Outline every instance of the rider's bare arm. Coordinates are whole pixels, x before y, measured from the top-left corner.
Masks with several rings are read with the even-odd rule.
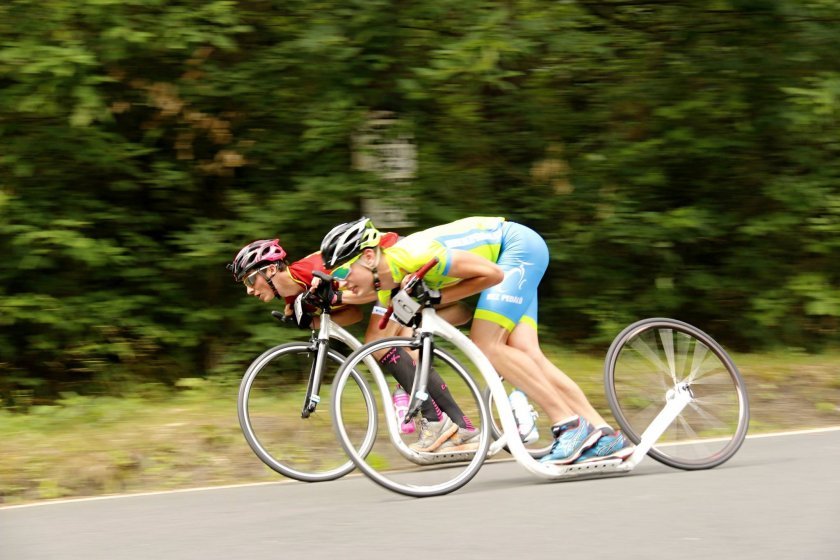
[[[461,326],[467,323],[472,319],[474,311],[468,306],[460,302],[453,302],[448,304],[442,304],[435,307],[438,316],[455,326]],[[407,329],[409,332],[401,336],[411,336],[411,330]]]
[[[441,290],[442,303],[450,303],[480,292],[503,281],[504,273],[498,265],[478,255],[466,251],[452,250],[451,255],[450,266],[446,276],[463,279],[459,283]]]
[[[344,307],[338,310],[333,310],[331,316],[333,321],[342,326],[347,326],[359,322],[363,316],[361,309],[354,306],[347,306],[349,307]]]
[[[376,292],[367,295],[361,296],[354,295],[352,292],[345,290],[342,294],[342,304],[349,305],[360,305],[370,303],[376,300]]]

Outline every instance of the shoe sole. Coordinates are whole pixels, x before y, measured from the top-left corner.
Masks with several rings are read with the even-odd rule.
[[[592,457],[582,460],[577,461],[578,464],[600,461],[604,460],[619,459],[623,461],[630,457],[635,450],[635,447],[631,446],[630,447],[626,447],[619,450],[610,454],[603,456],[596,456]]]
[[[574,463],[583,453],[594,445],[602,436],[601,430],[594,430],[587,438],[582,445],[578,448],[576,452],[569,456],[563,459],[545,461],[548,463],[559,465],[564,465]]]
[[[452,440],[457,436],[454,435],[437,449],[436,453],[459,452],[477,451],[479,445],[480,433],[474,435],[465,443],[456,444]],[[451,445],[446,445],[451,441],[452,441]]]
[[[443,447],[439,447],[435,452],[436,453],[465,452],[476,451],[479,446],[478,442],[472,442],[464,444]]]
[[[452,422],[452,425],[444,430],[435,442],[424,448],[418,448],[411,446],[409,446],[412,451],[424,453],[432,452],[436,450],[446,441],[450,438],[458,431],[458,426]]]

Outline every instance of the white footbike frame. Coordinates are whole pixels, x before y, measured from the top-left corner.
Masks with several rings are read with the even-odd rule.
[[[532,457],[519,437],[519,431],[502,380],[487,358],[471,340],[452,325],[438,317],[433,308],[425,308],[422,312],[422,325],[418,330],[422,332],[428,332],[447,341],[463,352],[471,362],[476,365],[491,393],[496,406],[504,435],[490,445],[489,454],[493,455],[506,446],[516,461],[530,472],[542,478],[553,480],[559,480],[585,476],[629,472],[639,464],[653,445],[667,428],[679,415],[691,400],[691,392],[685,384],[670,391],[666,398],[666,405],[644,432],[632,455],[624,461],[618,459],[567,465],[557,465],[549,463],[542,463]]]
[[[421,311],[422,320],[413,338],[387,339],[370,343],[349,357],[338,373],[333,388],[332,406],[337,436],[345,451],[358,468],[374,481],[392,491],[414,497],[441,495],[458,489],[474,477],[486,457],[494,455],[506,447],[518,463],[536,476],[550,480],[564,480],[587,477],[629,473],[644,457],[653,444],[691,401],[691,391],[687,385],[677,386],[667,394],[665,406],[646,430],[632,455],[625,460],[611,459],[566,465],[539,462],[532,456],[520,438],[518,428],[502,380],[486,357],[470,339],[453,326],[438,316],[433,308],[427,307]],[[399,483],[381,474],[364,460],[363,456],[351,443],[342,421],[340,396],[349,378],[349,374],[377,345],[396,340],[403,342],[414,341],[420,348],[421,356],[433,346],[432,337],[438,337],[450,343],[462,352],[478,369],[495,402],[503,433],[499,438],[491,442],[490,417],[485,399],[478,399],[482,430],[477,451],[469,452],[434,454],[418,454],[410,450],[398,436],[398,428],[392,404],[388,398],[382,403],[391,441],[404,456],[419,464],[418,455],[435,456],[437,462],[470,461],[465,470],[446,482],[424,486]],[[425,391],[429,368],[421,366],[412,390],[413,396],[410,408],[416,410],[420,402],[429,397]],[[380,374],[372,372],[381,393],[388,395],[387,380]],[[473,383],[470,388],[474,393],[479,389]],[[428,363],[421,357],[420,364]]]

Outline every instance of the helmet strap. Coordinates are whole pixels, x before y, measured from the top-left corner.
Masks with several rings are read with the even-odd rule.
[[[378,272],[378,266],[380,261],[381,253],[381,248],[376,246],[376,257],[374,262],[371,266],[363,265],[372,273],[374,289],[378,292],[381,288],[381,284]]]
[[[275,273],[270,277],[263,273],[261,273],[263,277],[266,281],[273,291],[276,297],[281,300],[283,299],[279,292],[272,281],[271,278],[277,274],[276,270]]]

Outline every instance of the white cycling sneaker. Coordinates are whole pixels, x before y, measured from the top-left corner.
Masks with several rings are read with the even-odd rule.
[[[536,442],[539,438],[539,432],[536,424],[536,420],[539,416],[537,412],[527,399],[526,395],[522,391],[515,389],[510,394],[509,399],[522,441],[526,444]]]

